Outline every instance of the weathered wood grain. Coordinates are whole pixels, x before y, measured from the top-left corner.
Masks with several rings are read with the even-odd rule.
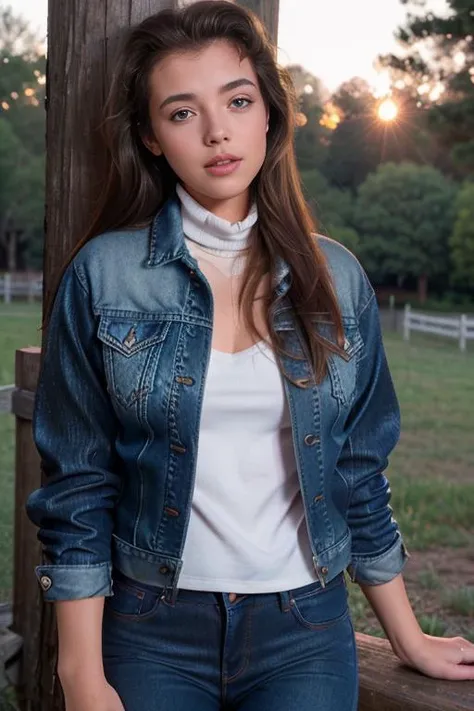
[[[261,18],[267,29],[273,41],[277,44],[279,13],[279,0],[240,0],[239,4],[253,11]]]
[[[40,349],[31,347],[16,351],[15,370],[16,388],[11,399],[16,421],[14,543],[13,618],[13,630],[23,638],[22,668],[29,673],[21,676],[20,691],[26,698],[34,694],[34,671],[40,652],[40,638],[39,634],[41,607],[40,595],[34,574],[34,568],[40,561],[40,547],[37,537],[37,530],[26,515],[25,506],[28,495],[41,484],[41,477],[39,456],[33,441],[31,422],[34,397],[39,374],[41,354]]]
[[[356,635],[358,648],[360,689],[359,711],[474,711],[474,682],[453,682],[434,680],[402,665],[392,652],[388,641],[359,633]]]

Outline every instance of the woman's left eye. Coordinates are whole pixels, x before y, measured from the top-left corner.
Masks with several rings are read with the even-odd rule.
[[[245,108],[249,105],[253,103],[251,100],[243,97],[237,97],[232,101],[232,105],[233,105],[237,108],[242,109],[240,108]]]

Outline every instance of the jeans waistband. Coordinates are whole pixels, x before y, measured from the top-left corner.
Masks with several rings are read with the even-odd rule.
[[[318,590],[322,588],[320,581],[316,581],[304,586],[293,589],[268,593],[236,593],[237,597],[234,604],[246,600],[256,601],[259,605],[272,604],[276,602],[286,609],[292,598],[298,598],[310,595]],[[228,599],[229,593],[202,591],[197,591],[180,588],[178,588],[174,601],[192,603],[198,605],[214,605],[218,604],[221,598]],[[134,587],[155,594],[160,595],[164,593],[164,588],[137,581],[127,576],[116,568],[114,568],[112,578]],[[340,583],[344,573],[340,573],[328,586],[332,587]]]

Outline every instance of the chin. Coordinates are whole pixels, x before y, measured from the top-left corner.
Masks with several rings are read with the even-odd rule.
[[[222,179],[218,179],[221,183],[202,186],[200,192],[212,199],[221,200],[230,200],[240,196],[243,194],[248,192],[252,184],[253,180],[243,181],[241,179],[237,181]]]

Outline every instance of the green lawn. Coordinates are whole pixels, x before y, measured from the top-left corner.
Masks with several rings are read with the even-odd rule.
[[[15,350],[21,347],[40,345],[41,341],[41,312],[38,304],[27,304],[17,303],[6,305],[0,302],[0,386],[14,383],[14,368]]]
[[[393,504],[396,516],[412,547],[421,548],[430,544],[459,545],[467,543],[474,530],[474,462],[473,430],[474,420],[474,354],[461,354],[454,345],[429,342],[421,338],[415,338],[409,345],[391,334],[385,338],[388,356],[402,410],[402,432],[401,439],[391,458],[389,477],[393,484]]]
[[[387,334],[385,338],[387,352],[402,410],[402,438],[392,457],[388,475],[392,484],[394,513],[401,526],[408,548],[412,551],[462,550],[474,547],[474,448],[472,444],[474,417],[474,353],[460,354],[454,344],[415,336],[408,345],[397,335]],[[13,417],[0,414],[0,597],[8,597],[11,583],[11,552],[13,472]],[[14,376],[14,349],[21,346],[39,345],[39,307],[22,305],[6,308],[0,304],[0,384],[12,383]],[[425,589],[440,590],[440,615],[426,615],[422,606],[416,611],[426,631],[448,629],[446,620],[453,610],[468,617],[474,613],[474,588],[468,583],[457,592],[443,590],[445,581],[429,568],[420,572],[415,595],[423,598]],[[351,601],[355,623],[358,629],[377,633],[358,585],[350,585]]]

